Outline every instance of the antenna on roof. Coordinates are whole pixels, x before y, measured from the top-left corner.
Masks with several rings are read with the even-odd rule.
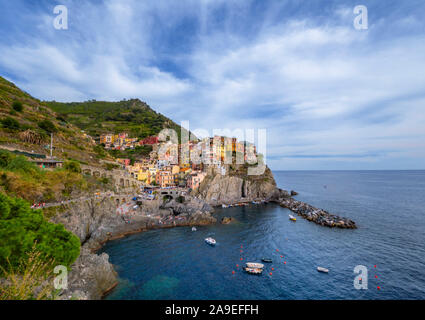
[[[50,150],[50,157],[52,160],[53,156],[52,158],[53,144],[53,133],[51,133],[51,137]]]

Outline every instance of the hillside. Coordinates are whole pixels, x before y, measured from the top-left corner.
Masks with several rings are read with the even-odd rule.
[[[53,133],[54,141],[54,156],[63,159],[74,159],[84,163],[98,164],[99,160],[92,141],[78,128],[55,112],[44,103],[21,90],[14,84],[1,77],[0,78],[0,149],[16,150],[45,155],[49,155],[50,133]]]
[[[127,132],[132,137],[143,138],[156,135],[164,128],[171,128],[177,131],[179,138],[181,128],[179,125],[163,115],[155,111],[147,104],[137,99],[114,102],[98,101],[94,100],[83,102],[62,103],[53,101],[44,103],[50,107],[68,121],[86,132],[93,137],[97,137],[104,133],[110,133]]]

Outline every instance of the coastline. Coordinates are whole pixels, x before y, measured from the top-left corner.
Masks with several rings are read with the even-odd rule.
[[[51,219],[52,222],[64,224],[65,228],[77,235],[81,242],[81,252],[79,257],[73,265],[70,274],[69,287],[60,294],[61,298],[66,299],[74,298],[81,299],[102,299],[111,292],[118,284],[118,276],[106,253],[97,253],[107,242],[150,230],[170,228],[208,225],[218,222],[212,214],[215,207],[232,203],[259,201],[271,202],[287,208],[304,218],[310,221],[323,226],[355,229],[357,225],[353,221],[333,215],[292,198],[296,193],[280,189],[276,185],[272,174],[269,169],[266,173],[270,179],[266,180],[261,176],[254,180],[245,183],[245,177],[226,176],[222,177],[214,173],[208,181],[208,185],[203,185],[200,192],[188,195],[184,204],[172,200],[167,203],[161,199],[143,202],[137,210],[131,209],[130,215],[122,214],[114,197],[92,198],[79,202],[71,203],[60,207]],[[125,200],[131,201],[132,197],[128,196]]]

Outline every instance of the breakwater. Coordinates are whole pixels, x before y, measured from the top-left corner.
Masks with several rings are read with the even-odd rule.
[[[301,201],[296,200],[292,198],[287,198],[279,201],[280,206],[287,208],[298,215],[308,220],[320,225],[332,228],[334,227],[346,229],[356,229],[357,227],[355,222],[347,218],[337,216],[326,211],[322,209],[317,208],[310,205]]]

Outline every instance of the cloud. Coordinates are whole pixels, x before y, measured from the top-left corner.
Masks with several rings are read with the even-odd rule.
[[[267,152],[269,163],[274,169],[355,168],[425,168],[425,155],[417,149],[423,148],[425,139],[425,74],[425,45],[424,22],[418,15],[419,9],[412,10],[407,1],[397,7],[389,3],[384,12],[381,8],[369,8],[369,31],[359,31],[352,28],[353,4],[349,1],[317,4],[288,1],[164,1],[152,2],[126,0],[78,3],[68,2],[70,16],[69,31],[58,31],[52,28],[50,11],[40,5],[24,12],[37,27],[33,30],[24,24],[11,30],[17,39],[12,42],[0,39],[0,72],[38,98],[65,101],[94,99],[114,100],[137,97],[176,121],[190,120],[191,129],[204,128],[211,132],[215,128],[266,128],[268,141]],[[23,6],[19,1],[16,7],[9,5],[10,14]]]

